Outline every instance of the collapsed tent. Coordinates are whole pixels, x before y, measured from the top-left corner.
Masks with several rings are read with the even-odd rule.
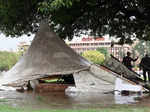
[[[150,85],[149,83],[145,83],[141,77],[140,75],[135,72],[130,70],[118,60],[118,59],[111,55],[111,56],[106,62],[105,60],[105,64],[104,67],[110,70],[115,73],[120,77],[130,81],[131,82],[137,84],[135,85],[140,85],[144,87],[145,89],[150,90]]]
[[[96,65],[94,65],[76,53],[62,40],[52,31],[51,31],[49,27],[46,23],[42,23],[39,30],[36,35],[31,45],[28,50],[22,57],[14,67],[4,74],[4,78],[0,80],[0,84],[7,86],[19,87],[28,85],[28,81],[29,81],[42,78],[46,78],[52,76],[65,75],[72,74],[74,78],[75,82],[75,85],[78,90],[85,91],[102,91],[102,92],[114,90],[114,86],[116,77],[110,73]]]

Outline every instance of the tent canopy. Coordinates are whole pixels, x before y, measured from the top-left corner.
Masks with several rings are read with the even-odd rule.
[[[41,23],[40,28],[36,35],[35,35],[34,39],[31,44],[31,45],[28,50],[16,64],[14,67],[7,72],[6,73],[4,79],[1,80],[0,83],[7,85],[16,86],[20,86],[24,85],[30,80],[47,77],[53,75],[64,75],[74,73],[83,70],[89,69],[90,63],[82,57],[75,53],[69,46],[65,44],[65,42],[58,37],[54,32],[50,30],[50,28],[47,23],[43,23],[45,22]]]

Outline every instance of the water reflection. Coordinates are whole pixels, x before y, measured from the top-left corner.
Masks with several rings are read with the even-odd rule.
[[[141,97],[141,95],[136,94],[128,96],[123,96],[120,94],[112,94],[94,93],[90,93],[76,92],[66,93],[62,92],[48,93],[42,93],[28,92],[20,93],[12,90],[10,91],[6,90],[8,91],[0,91],[0,99],[4,99],[8,101],[6,102],[0,102],[2,103],[6,103],[11,105],[12,106],[17,107],[28,108],[32,108],[39,109],[37,108],[44,109],[46,108],[51,109],[56,109],[66,108],[64,109],[73,108],[73,109],[80,108],[98,108],[106,106],[108,106],[116,104],[131,104],[136,102],[135,97]]]
[[[132,94],[128,96],[124,96],[119,92],[118,92],[114,94],[111,92],[106,93],[108,94],[101,93],[87,92],[89,93],[83,92],[75,91],[75,88],[72,88],[71,91],[62,92],[44,93],[37,93],[33,91],[26,92],[22,93],[17,92],[14,88],[0,86],[0,89],[5,91],[0,91],[0,100],[6,100],[6,102],[0,102],[2,103],[6,103],[12,106],[17,107],[27,108],[44,109],[59,109],[63,108],[67,109],[70,108],[74,109],[78,108],[98,108],[106,106],[106,107],[109,106],[116,104],[132,104],[137,102],[137,100],[134,100],[138,97],[143,97],[143,94]],[[122,88],[124,87],[119,86]]]
[[[115,101],[115,104],[132,104],[137,102],[139,101],[135,99],[141,98],[145,95],[144,94],[140,94],[138,93],[130,95],[125,96],[127,95],[122,95],[119,93],[115,93],[114,97]]]

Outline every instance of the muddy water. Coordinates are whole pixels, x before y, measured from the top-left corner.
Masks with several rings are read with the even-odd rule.
[[[0,91],[0,100],[4,101],[6,102],[1,102],[1,104],[5,103],[10,105],[14,107],[30,108],[41,109],[62,109],[60,108],[67,109],[74,109],[79,108],[77,109],[88,108],[94,108],[107,107],[116,104],[134,104],[138,101],[134,99],[138,97],[142,97],[142,96],[138,94],[134,94],[129,96],[122,96],[119,94],[114,94],[92,93],[88,93],[72,92],[66,93],[62,92],[48,93],[43,93],[27,92],[20,93],[13,90],[8,90],[4,91]]]
[[[14,91],[1,91],[0,94],[0,99],[5,99],[6,101],[5,103],[9,104],[15,107],[33,108],[41,108],[39,109],[52,108],[87,108],[87,107],[92,108],[94,107],[95,108],[100,106],[111,105],[115,103],[114,99],[114,95],[94,94],[94,96],[91,92],[91,94],[79,93],[67,93],[67,94],[63,92],[47,93],[41,93],[27,92],[21,93]]]
[[[144,105],[149,105],[150,107],[150,97],[146,97],[145,99],[145,95],[141,94],[134,94],[127,96],[122,96],[120,93],[120,92],[114,94],[110,93],[105,94],[103,93],[88,93],[72,91],[65,92],[41,93],[35,93],[34,91],[26,92],[21,93],[14,90],[16,89],[12,88],[11,88],[0,86],[0,89],[3,89],[3,91],[0,90],[0,104],[8,104],[14,107],[41,109],[69,109],[67,108],[71,109],[94,108],[106,107],[111,106],[115,104],[128,104],[133,105],[131,104]],[[136,99],[140,97],[142,100],[137,101]],[[143,97],[144,95],[144,99]]]

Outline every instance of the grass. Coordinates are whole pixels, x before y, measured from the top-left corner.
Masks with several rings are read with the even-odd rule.
[[[94,109],[59,109],[53,110],[55,109],[50,110],[46,109],[48,110],[44,109],[46,110],[38,110],[34,109],[34,110],[29,109],[31,110],[27,109],[15,108],[5,105],[0,105],[0,112],[150,112],[150,108],[146,107],[137,107],[119,106],[106,108]]]
[[[9,102],[5,99],[0,99],[0,103],[3,102]]]

